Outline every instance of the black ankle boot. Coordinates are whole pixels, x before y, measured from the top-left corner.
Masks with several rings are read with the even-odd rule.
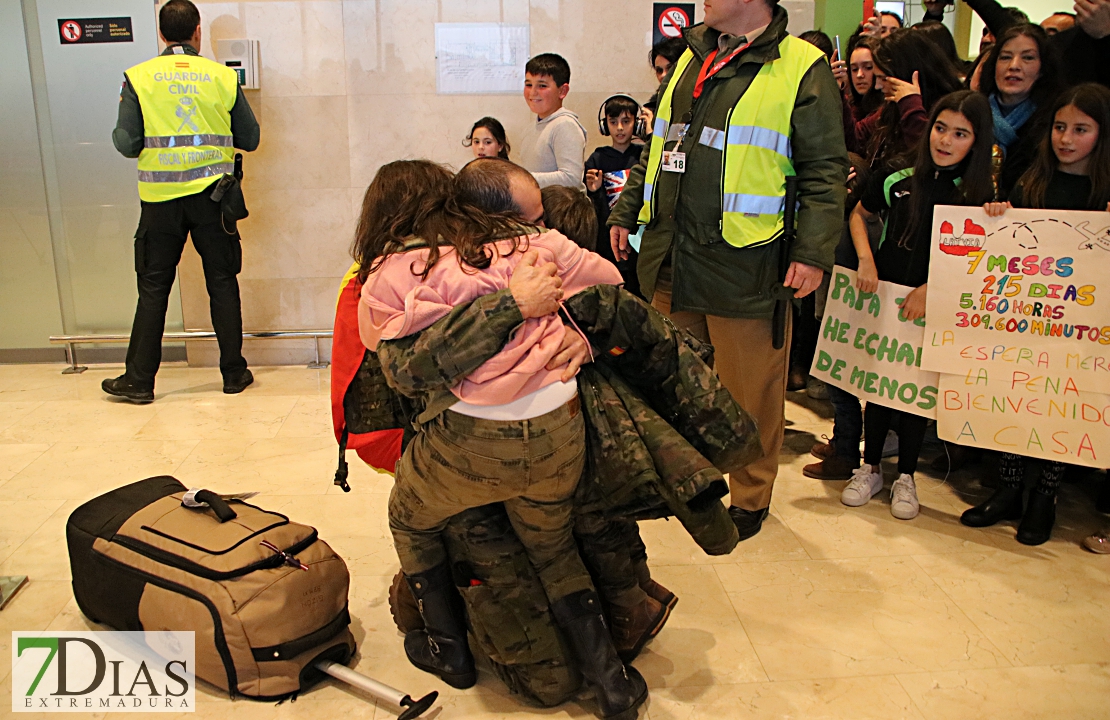
[[[1002,486],[995,490],[991,497],[982,503],[964,512],[960,519],[962,524],[972,527],[988,527],[1005,520],[1018,520],[1022,518],[1022,486]]]
[[[1035,489],[1030,495],[1029,503],[1017,531],[1017,541],[1025,545],[1039,545],[1047,542],[1050,538],[1055,519],[1056,494],[1048,495]]]
[[[476,671],[473,657],[469,648],[461,599],[454,585],[447,562],[423,573],[406,576],[426,628],[410,631],[405,637],[405,649],[410,662],[417,668],[438,676],[445,682],[455,688],[464,689],[471,687],[476,683]]]
[[[619,658],[601,612],[601,605],[596,592],[583,589],[551,604],[552,612],[576,658],[583,676],[594,689],[601,716],[607,720],[633,720],[637,715],[637,710],[647,698],[648,688],[643,678],[635,668],[623,664]]]

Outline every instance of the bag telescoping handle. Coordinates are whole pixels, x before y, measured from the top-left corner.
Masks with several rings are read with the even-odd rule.
[[[187,507],[195,507],[206,505],[213,510],[220,522],[224,523],[237,517],[237,513],[232,509],[226,501],[217,494],[209,490],[201,489],[188,492],[181,503]]]

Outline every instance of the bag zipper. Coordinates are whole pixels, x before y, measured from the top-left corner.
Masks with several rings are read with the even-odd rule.
[[[278,527],[289,524],[289,519],[282,516],[282,520],[262,528],[257,531],[245,536],[237,542],[224,550],[212,550],[183,540],[146,525],[142,525],[141,529],[150,533],[193,549],[215,556],[227,554],[249,540],[261,534]]]
[[[117,535],[111,541],[143,556],[169,566],[209,580],[220,581],[243,576],[255,571],[276,568],[284,564],[283,556],[276,554],[231,571],[214,571],[195,562],[130,537]],[[285,549],[285,554],[294,555],[306,549],[318,539],[317,532],[314,528],[310,535]]]

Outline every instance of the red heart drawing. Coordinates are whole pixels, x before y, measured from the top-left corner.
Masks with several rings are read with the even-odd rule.
[[[969,219],[965,219],[963,234],[968,235],[985,235],[985,229],[982,227],[975,224]]]

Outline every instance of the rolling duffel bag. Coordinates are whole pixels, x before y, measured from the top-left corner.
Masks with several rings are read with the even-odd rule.
[[[85,503],[70,515],[66,528],[75,597],[82,612],[90,619],[118,630],[195,631],[196,676],[232,694],[269,701],[298,693],[325,677],[315,664],[324,660],[346,665],[355,649],[347,606],[349,575],[344,561],[311,528],[239,500],[225,501],[207,490],[195,493],[196,508],[183,505],[187,489],[173,477],[159,476],[124,486]]]

